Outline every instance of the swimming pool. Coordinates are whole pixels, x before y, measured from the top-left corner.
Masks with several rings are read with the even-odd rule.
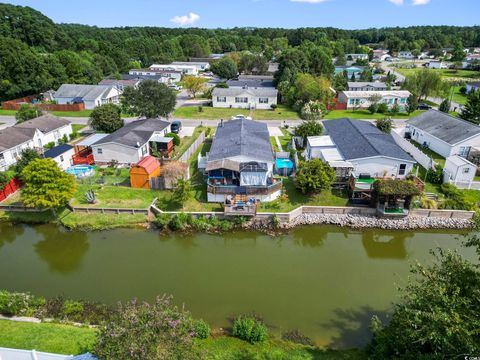
[[[275,164],[277,169],[293,169],[293,163],[290,159],[284,158],[279,158],[277,159]]]
[[[64,171],[75,176],[76,177],[85,177],[93,175],[94,167],[89,165],[78,165],[71,167]]]

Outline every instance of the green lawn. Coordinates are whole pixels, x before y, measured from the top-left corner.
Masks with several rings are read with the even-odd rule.
[[[174,158],[177,158],[181,156],[193,143],[199,137],[202,132],[207,130],[207,127],[203,127],[197,126],[199,127],[196,127],[191,137],[183,137],[179,146],[175,148],[173,155]]]
[[[49,324],[45,323],[39,324],[28,323],[0,320],[0,347],[23,349],[30,350],[34,349],[38,351],[55,353],[69,355],[76,355],[92,350],[95,343],[96,335],[96,330],[84,327],[78,327],[56,324]]]
[[[175,110],[173,114],[174,118],[187,119],[229,119],[233,116],[241,114],[241,115],[250,116],[250,111],[246,109],[215,108],[211,107],[203,107],[202,113],[197,106],[190,106],[188,107],[181,107]],[[252,112],[252,118],[256,120],[292,120],[299,119],[298,114],[290,109],[280,104],[276,110],[256,110]]]
[[[467,101],[467,96],[463,94],[460,93],[460,90],[461,86],[457,86],[453,87],[453,93],[452,100],[457,103],[465,105]]]
[[[429,149],[424,148],[422,145],[412,140],[411,143],[428,156],[430,157],[438,164],[443,168],[445,165],[445,158],[433,151]]]
[[[261,359],[284,359],[307,360],[365,360],[368,358],[366,354],[359,350],[343,350],[339,351],[331,350],[324,350],[317,347],[307,346],[292,343],[274,339],[253,345],[241,340],[231,337],[224,336],[195,341],[198,348],[206,352],[205,360],[214,360]]]
[[[443,78],[480,78],[480,71],[467,70],[441,69],[430,69],[435,72],[440,73]],[[424,68],[397,68],[394,70],[405,76],[411,75],[422,70]]]
[[[82,111],[52,111],[51,113],[56,116],[63,117],[90,117],[92,110],[84,110]]]
[[[107,213],[103,214],[99,213],[92,213],[90,214],[86,213],[70,212],[68,209],[59,214],[58,219],[59,223],[69,229],[75,230],[76,229],[86,231],[104,230],[118,228],[133,227],[137,227],[148,222],[147,216],[140,214],[113,214]]]
[[[418,111],[420,110],[415,111],[409,115],[406,113],[400,113],[396,115],[392,115],[388,113],[384,114],[376,113],[372,114],[367,110],[360,109],[355,111],[351,110],[333,110],[328,113],[324,118],[325,119],[349,118],[356,119],[382,119],[388,117],[395,119],[406,119],[415,117],[421,114],[424,111]]]
[[[347,195],[339,192],[334,192],[329,190],[323,191],[319,194],[310,196],[303,194],[296,189],[294,184],[294,180],[290,178],[285,178],[283,182],[284,190],[288,196],[288,200],[282,199],[278,199],[274,201],[266,203],[261,203],[259,209],[260,212],[289,212],[300,206],[347,206],[348,202],[348,198]]]
[[[86,125],[80,124],[72,124],[72,128],[73,132],[79,132],[86,127]]]
[[[13,110],[8,110],[0,109],[0,115],[7,116],[15,116],[15,115],[17,111]]]

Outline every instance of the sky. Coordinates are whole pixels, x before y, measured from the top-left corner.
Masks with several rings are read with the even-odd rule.
[[[346,29],[361,29],[373,27],[380,27],[426,25],[480,25],[480,0],[82,0],[78,1],[64,0],[11,0],[2,2],[18,5],[30,6],[40,11],[58,23],[75,23],[93,25],[101,27],[127,26],[193,27],[216,28],[249,27],[282,27],[287,28],[310,27],[324,27],[328,26]]]

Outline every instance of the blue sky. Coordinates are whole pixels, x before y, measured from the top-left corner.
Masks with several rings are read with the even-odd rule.
[[[480,0],[82,0],[78,1],[64,0],[11,0],[6,3],[30,6],[42,12],[57,22],[77,23],[101,26],[100,27],[145,25],[170,27],[177,26],[191,26],[213,28],[220,27],[225,28],[250,26],[259,27],[284,27],[289,28],[319,26],[329,26],[350,29],[391,26],[432,25],[480,25]]]

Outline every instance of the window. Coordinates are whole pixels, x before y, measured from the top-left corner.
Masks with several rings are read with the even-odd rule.
[[[259,103],[264,104],[268,104],[269,100],[267,97],[263,97],[265,98],[259,98]]]
[[[225,103],[226,101],[226,97],[217,96],[217,102]]]
[[[97,151],[98,154],[103,154],[103,149],[102,148],[98,148]]]
[[[464,173],[466,174],[470,172],[470,168],[464,168],[463,170],[463,174]]]
[[[60,157],[60,161],[63,162],[64,160],[64,158],[62,154]]]
[[[141,153],[142,151],[142,156],[145,156],[147,153],[148,151],[147,146],[146,144],[143,148],[142,146]]]
[[[466,157],[468,155],[470,148],[471,147],[460,147],[459,150],[459,156],[464,157]]]
[[[248,102],[248,98],[246,97],[236,97],[235,99],[235,103],[246,103]]]
[[[399,171],[399,175],[405,175],[406,171],[406,164],[400,164]]]

